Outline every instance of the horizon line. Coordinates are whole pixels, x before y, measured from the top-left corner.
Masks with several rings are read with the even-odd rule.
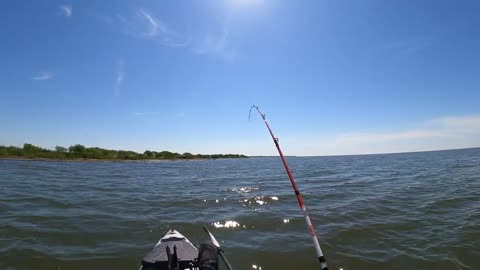
[[[321,155],[285,155],[285,157],[301,157],[299,158],[308,157],[332,157],[353,156],[360,156],[381,155],[389,155],[402,154],[423,153],[433,152],[450,151],[466,150],[475,149],[480,149],[480,146],[473,146],[475,147],[453,148],[444,149],[428,150],[409,151],[401,152],[387,152],[375,153],[353,154],[343,154]],[[257,157],[279,157],[279,155],[249,155],[248,157],[254,158]]]

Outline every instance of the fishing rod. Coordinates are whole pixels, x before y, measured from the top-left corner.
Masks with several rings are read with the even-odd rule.
[[[304,202],[295,182],[294,178],[285,158],[283,154],[279,144],[279,140],[273,133],[266,119],[265,115],[260,110],[258,106],[253,105],[250,110],[249,116],[250,118],[251,111],[254,107],[256,109],[262,118],[274,142],[280,156],[289,178],[292,186],[296,195],[299,205],[304,215],[305,221],[308,228],[312,237],[313,242],[316,252],[316,254],[319,260],[322,270],[328,270],[328,265],[327,267],[326,261],[321,249],[317,236],[306,209]]]

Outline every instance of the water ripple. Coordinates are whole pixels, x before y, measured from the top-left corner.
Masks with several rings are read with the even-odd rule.
[[[206,241],[200,225],[210,224],[212,231],[225,248],[231,263],[239,269],[283,269],[314,269],[317,264],[303,218],[283,167],[277,158],[251,158],[242,160],[210,160],[191,162],[60,162],[0,160],[0,259],[0,269],[136,269],[140,259],[168,228],[178,229],[196,243]],[[331,269],[444,269],[480,269],[480,149],[407,154],[332,157],[288,157]]]

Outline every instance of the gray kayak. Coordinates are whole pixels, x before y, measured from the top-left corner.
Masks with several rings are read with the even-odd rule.
[[[198,270],[198,249],[184,236],[176,230],[168,230],[162,237],[154,247],[142,260],[140,269],[145,270],[168,270],[172,269],[185,270],[187,269],[192,270]]]

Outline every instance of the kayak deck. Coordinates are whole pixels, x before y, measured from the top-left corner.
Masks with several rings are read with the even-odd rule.
[[[175,230],[168,230],[162,237],[152,250],[143,258],[141,270],[157,270],[180,269],[198,269],[198,263],[197,259],[198,255],[198,249],[184,236]]]

